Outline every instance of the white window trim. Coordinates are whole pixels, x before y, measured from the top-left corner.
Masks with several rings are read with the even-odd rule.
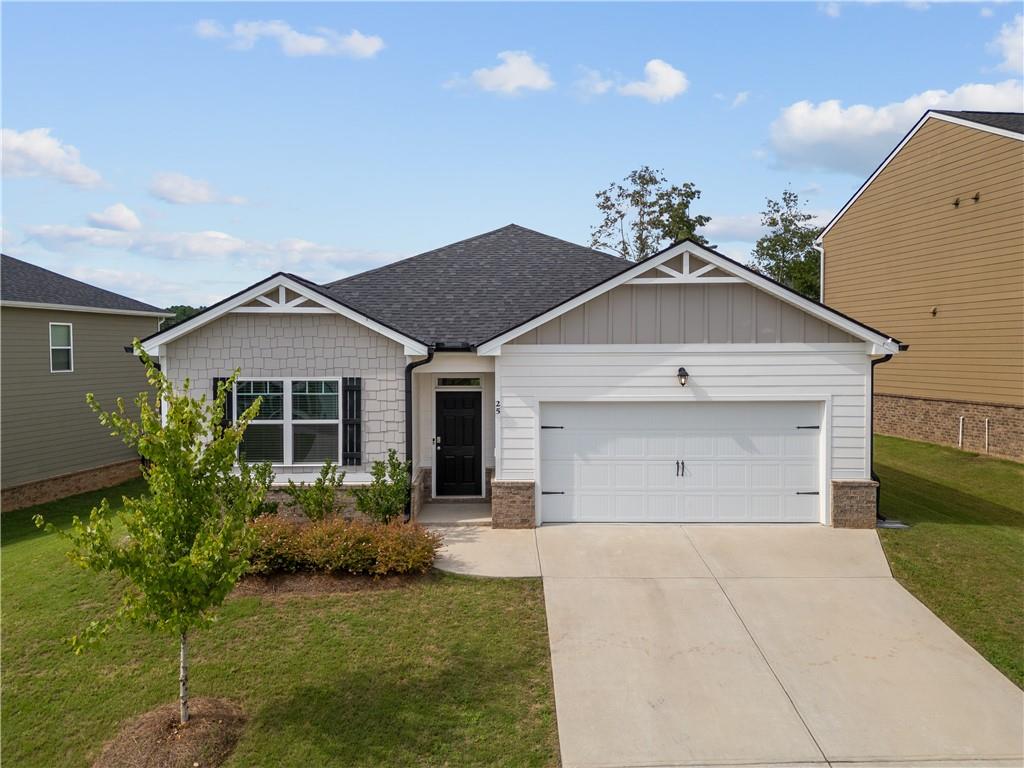
[[[332,461],[344,470],[341,465],[343,450],[343,406],[342,395],[343,381],[342,377],[297,376],[293,377],[263,376],[237,378],[232,393],[232,412],[236,420],[240,412],[237,400],[237,383],[250,381],[267,382],[282,382],[283,392],[282,419],[268,420],[253,420],[252,424],[283,425],[283,461],[279,463],[272,463],[272,467],[321,467],[324,462],[294,462],[292,427],[297,423],[301,425],[332,424],[337,425],[338,445],[338,457]],[[296,381],[313,381],[336,382],[338,389],[338,419],[295,420],[292,417],[292,397],[291,384]]]
[[[74,373],[74,355],[73,324],[66,322],[50,322],[48,325],[48,343],[49,365],[50,373]],[[67,326],[69,333],[69,344],[67,347],[61,346],[54,346],[52,342],[52,328],[55,326]],[[67,349],[69,352],[69,369],[53,369],[53,360],[52,353],[55,349],[60,350]]]

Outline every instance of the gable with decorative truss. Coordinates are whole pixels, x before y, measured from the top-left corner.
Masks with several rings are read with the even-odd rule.
[[[144,340],[143,347],[150,355],[159,355],[162,347],[227,314],[268,314],[273,315],[338,314],[364,326],[377,333],[402,345],[407,355],[422,355],[427,353],[427,345],[368,317],[322,293],[314,286],[284,273],[278,273],[212,306],[182,323]]]
[[[503,344],[838,343],[870,342],[873,355],[899,351],[900,343],[825,306],[812,301],[722,255],[688,240],[669,248],[543,314],[478,346],[479,355],[500,355]]]

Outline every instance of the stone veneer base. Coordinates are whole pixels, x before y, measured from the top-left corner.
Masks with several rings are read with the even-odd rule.
[[[831,506],[832,526],[838,528],[871,529],[876,528],[876,492],[879,484],[873,480],[831,480]]]
[[[67,474],[16,486],[0,491],[0,510],[6,512],[63,498],[68,496],[113,486],[140,476],[140,463],[138,459],[131,460]]]
[[[491,511],[493,528],[513,529],[536,528],[535,497],[535,485],[533,481],[515,481],[493,480],[491,484]]]
[[[1024,406],[992,404],[963,401],[952,401],[876,393],[874,397],[873,424],[876,433],[961,448],[965,450],[1024,461]],[[963,444],[958,446],[961,415],[963,418]],[[988,419],[988,443],[986,451],[985,419]]]

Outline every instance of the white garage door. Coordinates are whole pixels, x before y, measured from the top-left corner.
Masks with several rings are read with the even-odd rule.
[[[822,407],[819,403],[566,403],[541,406],[541,501],[543,522],[814,522],[820,518],[819,440]]]

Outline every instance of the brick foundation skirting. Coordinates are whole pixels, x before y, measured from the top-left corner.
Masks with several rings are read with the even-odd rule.
[[[956,447],[970,451],[1024,461],[1024,406],[1019,406],[943,400],[876,393],[874,397],[873,417],[874,431],[878,434],[889,435]],[[960,417],[963,416],[963,444],[958,446]],[[988,445],[986,450],[985,419],[988,419]]]
[[[852,528],[863,529],[876,527],[876,490],[879,484],[873,480],[833,480],[831,484],[831,506],[832,526],[838,528]]]
[[[491,510],[493,528],[534,528],[536,523],[534,495],[535,487],[534,481],[508,481],[494,480],[491,484],[492,491]]]
[[[430,499],[431,485],[431,470],[428,468],[418,468],[414,473],[412,481],[410,511],[412,521],[417,521],[423,506]]]
[[[0,510],[6,512],[63,498],[68,496],[113,486],[140,476],[140,463],[138,458],[92,469],[75,472],[4,489],[0,493]]]

